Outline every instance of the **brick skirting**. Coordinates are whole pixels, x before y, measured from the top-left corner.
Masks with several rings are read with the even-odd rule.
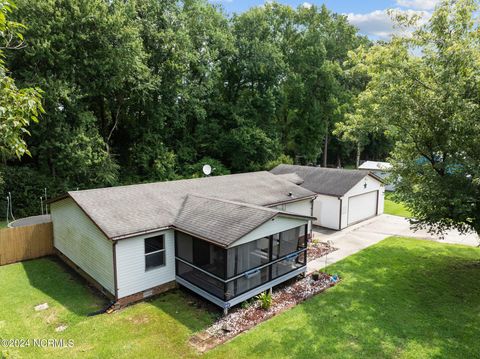
[[[175,288],[177,287],[177,283],[175,281],[171,281],[144,291],[139,292],[122,298],[119,298],[116,303],[119,307],[123,307],[128,305],[142,300],[159,294]]]

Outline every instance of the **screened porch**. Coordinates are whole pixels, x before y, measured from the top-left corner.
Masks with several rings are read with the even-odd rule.
[[[306,254],[307,225],[302,225],[282,232],[260,238],[256,240],[225,248],[187,234],[177,231],[175,241],[177,282],[189,288],[223,308],[227,308],[234,305],[301,273],[305,272],[307,259]]]

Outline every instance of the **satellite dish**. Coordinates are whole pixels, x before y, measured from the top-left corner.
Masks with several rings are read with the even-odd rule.
[[[202,169],[203,173],[207,176],[209,176],[211,174],[212,170],[211,166],[207,164],[205,164]]]

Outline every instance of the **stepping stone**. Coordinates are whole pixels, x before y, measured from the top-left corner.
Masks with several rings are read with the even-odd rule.
[[[48,309],[49,307],[48,303],[42,303],[44,304],[40,304],[34,307],[35,311],[42,311]]]
[[[209,333],[205,332],[201,332],[196,335],[196,337],[202,341],[204,341],[210,338],[212,336]]]
[[[62,332],[68,328],[68,326],[66,325],[61,325],[56,328],[55,329],[56,332]]]
[[[227,323],[222,326],[222,330],[226,332],[230,332],[234,330],[233,326],[232,326],[228,323]]]

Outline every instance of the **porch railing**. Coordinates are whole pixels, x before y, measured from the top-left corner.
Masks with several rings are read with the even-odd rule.
[[[306,265],[306,247],[299,250],[267,263],[248,270],[228,279],[223,279],[176,256],[176,274],[183,279],[224,301],[227,301],[282,276]]]

